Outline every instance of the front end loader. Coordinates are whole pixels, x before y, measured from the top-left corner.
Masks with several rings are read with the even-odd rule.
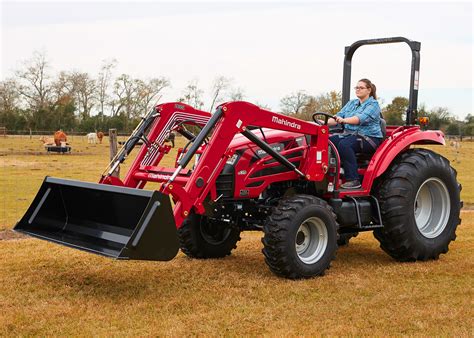
[[[231,102],[220,105],[212,115],[181,103],[160,104],[145,116],[103,174],[98,184],[46,177],[36,197],[24,216],[15,226],[15,230],[32,236],[86,251],[120,259],[171,260],[180,248],[187,256],[197,258],[216,258],[232,254],[243,230],[262,230],[265,262],[276,275],[294,279],[323,275],[334,258],[338,245],[347,244],[350,238],[363,231],[373,231],[383,250],[399,261],[435,259],[447,251],[460,221],[460,187],[454,170],[446,159],[430,150],[411,147],[426,144],[444,144],[444,135],[439,131],[422,131],[416,121],[420,43],[397,37],[358,41],[345,49],[343,92],[343,103],[348,101],[351,61],[354,51],[362,45],[404,42],[412,48],[412,64],[409,107],[405,126],[389,126],[384,141],[370,158],[360,158],[359,169],[363,187],[355,190],[340,189],[344,179],[337,150],[329,140],[328,114],[314,113],[312,122],[275,113],[246,102]],[[173,168],[160,165],[171,148],[165,142],[171,133],[177,133],[188,140],[187,145],[179,151]],[[124,179],[120,179],[113,174],[140,140],[144,143]],[[158,191],[144,190],[148,182],[160,183]],[[323,124],[318,116],[326,117]]]

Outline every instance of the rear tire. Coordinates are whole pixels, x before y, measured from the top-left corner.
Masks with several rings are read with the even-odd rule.
[[[262,240],[264,247],[263,252],[265,260],[271,271],[280,276],[292,279],[305,278],[323,275],[330,265],[335,256],[338,238],[336,216],[329,205],[322,199],[308,195],[296,195],[281,200],[278,206],[274,208],[264,225],[264,236]]]
[[[181,249],[188,257],[205,259],[208,258],[220,258],[230,255],[232,250],[236,248],[236,244],[240,239],[240,229],[236,226],[215,220],[210,220],[205,216],[197,214],[191,213],[185,220],[182,225],[178,230],[178,236]]]
[[[456,179],[457,172],[450,165],[449,161],[440,155],[425,149],[412,149],[400,155],[385,175],[378,191],[378,195],[384,228],[375,230],[374,235],[381,245],[382,249],[394,258],[400,261],[409,261],[438,259],[440,254],[448,252],[449,243],[456,238],[456,229],[460,221],[459,215],[461,206],[460,195],[461,186]]]

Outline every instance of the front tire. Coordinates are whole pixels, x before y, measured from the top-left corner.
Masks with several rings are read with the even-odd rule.
[[[461,187],[456,178],[456,171],[450,165],[449,161],[440,155],[425,149],[412,149],[399,156],[385,176],[381,184],[378,194],[384,228],[375,230],[374,235],[381,244],[381,248],[394,258],[400,261],[409,261],[438,259],[440,254],[448,252],[448,248],[451,241],[455,240],[457,227],[460,222],[460,193]]]
[[[240,239],[240,229],[236,226],[216,220],[212,220],[205,216],[197,214],[191,213],[184,221],[182,225],[178,230],[178,235],[181,249],[188,257],[205,259],[208,258],[220,258],[230,255],[232,250],[236,248],[236,244]]]
[[[330,265],[335,256],[338,238],[336,217],[331,208],[324,200],[310,195],[296,195],[281,200],[278,206],[274,208],[264,225],[264,236],[262,240],[264,247],[263,252],[265,260],[271,271],[280,276],[292,279],[305,278],[323,275]]]

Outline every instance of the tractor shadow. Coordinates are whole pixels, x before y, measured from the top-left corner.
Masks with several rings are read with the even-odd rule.
[[[263,247],[258,236],[248,237],[244,237],[233,254],[225,258],[200,260],[188,258],[182,253],[169,262],[117,261],[106,258],[78,252],[67,258],[45,257],[41,265],[42,273],[35,276],[37,284],[54,292],[59,292],[61,298],[78,295],[83,299],[100,299],[107,300],[120,299],[120,302],[129,301],[145,300],[151,297],[156,300],[170,300],[178,293],[195,293],[207,289],[210,294],[217,297],[221,285],[231,285],[237,282],[251,285],[257,281],[284,283],[289,282],[273,274],[267,266],[261,251]],[[368,269],[390,267],[400,263],[395,261],[372,242],[356,238],[351,240],[350,244],[339,248],[335,259],[331,265],[330,274],[343,274],[348,267],[352,269],[355,274],[358,270],[363,275]]]

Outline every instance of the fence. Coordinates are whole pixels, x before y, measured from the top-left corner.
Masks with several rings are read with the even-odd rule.
[[[53,136],[56,131],[47,130],[43,131],[39,130],[8,130],[8,132],[6,128],[5,129],[5,136],[17,136],[25,138],[29,138],[28,137],[32,138],[36,136],[40,137],[41,136]],[[69,136],[84,136],[91,132],[68,131],[63,131]],[[128,136],[130,133],[123,132],[119,132],[117,136]],[[0,136],[2,136],[2,128],[4,128],[4,127],[0,127]],[[106,136],[109,132],[103,132]]]
[[[474,137],[474,136],[470,135],[471,136],[459,135],[445,135],[445,138],[449,140],[458,140],[462,142],[463,141],[473,141]]]

